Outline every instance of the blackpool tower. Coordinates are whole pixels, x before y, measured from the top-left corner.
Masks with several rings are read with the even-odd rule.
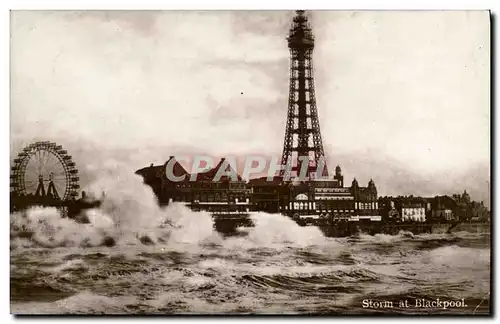
[[[281,174],[285,176],[301,175],[308,179],[319,176],[328,176],[320,129],[315,96],[312,57],[314,46],[314,38],[307,18],[304,11],[297,11],[295,16],[287,39],[290,52],[290,70],[288,110],[284,143],[281,163],[283,167],[288,166]]]

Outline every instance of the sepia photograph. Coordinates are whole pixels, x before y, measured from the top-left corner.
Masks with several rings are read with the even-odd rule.
[[[363,316],[444,315],[491,316],[492,265],[491,126],[492,13],[486,10],[11,10],[9,15],[10,264],[10,314],[18,315],[293,315]]]

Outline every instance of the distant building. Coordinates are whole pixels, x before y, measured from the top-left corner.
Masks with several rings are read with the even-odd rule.
[[[354,179],[351,186],[351,192],[354,197],[355,203],[355,211],[360,217],[360,219],[366,218],[366,216],[372,217],[379,216],[378,210],[379,208],[378,204],[378,200],[377,189],[373,180],[370,180],[367,187],[359,187],[358,182]]]
[[[457,204],[455,200],[448,196],[435,196],[432,202],[432,220],[437,221],[453,221],[458,220],[457,208]]]
[[[482,203],[471,201],[469,194],[465,190],[463,194],[455,194],[451,196],[419,197],[408,196],[388,197],[379,197],[379,212],[383,219],[388,222],[399,221],[407,222],[411,221],[424,222],[444,222],[467,221],[488,221],[490,213]]]
[[[456,205],[454,210],[455,218],[464,221],[471,220],[473,216],[471,202],[469,194],[464,190],[463,194],[462,195],[456,194],[452,195],[452,197],[451,197],[454,201]]]
[[[469,194],[464,190],[463,195],[456,194],[452,196],[452,198],[456,205],[456,212],[462,220],[477,221],[490,222],[490,213],[486,207],[485,207],[483,202],[471,201]]]
[[[426,218],[425,217],[425,209],[422,207],[412,206],[402,207],[402,220],[405,221],[410,221],[425,222]]]
[[[471,204],[472,216],[471,220],[475,221],[490,222],[490,213],[486,207],[485,207],[483,202],[478,202],[473,201]]]
[[[425,222],[430,211],[431,207],[427,200],[421,197],[405,196],[399,196],[397,197],[382,197],[377,200],[380,204],[379,209],[379,213],[385,222]]]
[[[380,197],[378,200],[379,214],[382,218],[383,223],[384,222],[390,222],[392,223],[401,221],[401,216],[399,208],[396,207],[396,202],[397,200],[393,197],[389,197],[385,196],[387,197]]]

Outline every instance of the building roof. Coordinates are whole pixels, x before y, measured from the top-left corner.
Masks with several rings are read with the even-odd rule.
[[[185,181],[190,181],[191,176],[178,161],[176,161],[174,156],[171,156],[165,163],[164,165],[156,165],[151,164],[149,167],[145,167],[138,170],[135,173],[142,176],[146,180],[150,180],[157,177],[158,178],[168,179],[166,173],[166,167],[171,160],[175,161],[172,167],[173,176],[180,177],[186,174]],[[199,173],[195,174],[194,173],[196,181],[212,181],[218,173],[219,169],[223,166],[225,160],[223,157],[215,167]],[[235,173],[237,177],[238,181],[242,181],[241,176],[237,174],[231,166],[227,163],[225,172]],[[230,181],[232,180],[231,176],[224,174],[218,181]]]
[[[189,176],[189,174],[179,162],[175,160],[175,156],[171,156],[163,165],[156,165],[156,166],[152,164],[148,167],[143,168],[136,171],[135,173],[139,175],[143,176],[143,178],[148,179],[155,177],[164,178],[166,177],[166,168],[168,163],[172,163],[173,160],[172,172],[175,177],[179,177],[185,175]]]
[[[225,161],[225,158],[222,158],[216,166],[203,172],[196,174],[196,180],[199,181],[212,181],[215,177],[223,165]],[[227,175],[227,172],[230,172],[232,174],[236,174],[237,178],[238,181],[242,181],[242,180],[241,176],[234,171],[234,170],[228,162],[226,166],[224,174],[220,177],[219,181],[228,181],[233,180],[231,176]]]
[[[251,179],[249,181],[250,186],[251,185],[261,185],[259,186],[267,185],[278,185],[282,183],[283,182],[283,178],[280,176],[273,176],[269,181],[267,176],[257,178]]]
[[[189,175],[189,174],[180,163],[176,160],[174,156],[170,156],[169,160],[166,161],[164,166],[165,168],[164,170],[166,171],[167,164],[172,162],[170,161],[174,161],[173,164],[174,163],[172,168],[172,172],[174,176],[179,177],[185,175]]]
[[[158,176],[163,172],[164,166],[162,165],[157,166],[151,165],[152,166],[142,168],[136,171],[135,174],[141,175],[142,177],[146,179],[147,178],[157,177]]]

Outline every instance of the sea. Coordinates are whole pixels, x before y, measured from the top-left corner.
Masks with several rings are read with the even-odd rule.
[[[358,235],[344,238],[326,237],[317,227],[301,227],[289,218],[274,214],[258,213],[252,216],[255,227],[240,228],[237,235],[227,236],[217,232],[208,213],[191,211],[184,206],[173,204],[164,209],[157,207],[153,194],[140,185],[133,190],[107,195],[102,207],[85,212],[91,223],[83,224],[62,217],[57,209],[37,207],[22,213],[11,214],[10,267],[10,290],[11,314],[279,314],[302,315],[454,314],[473,315],[490,314],[490,233],[414,234],[402,231],[397,235]]]

